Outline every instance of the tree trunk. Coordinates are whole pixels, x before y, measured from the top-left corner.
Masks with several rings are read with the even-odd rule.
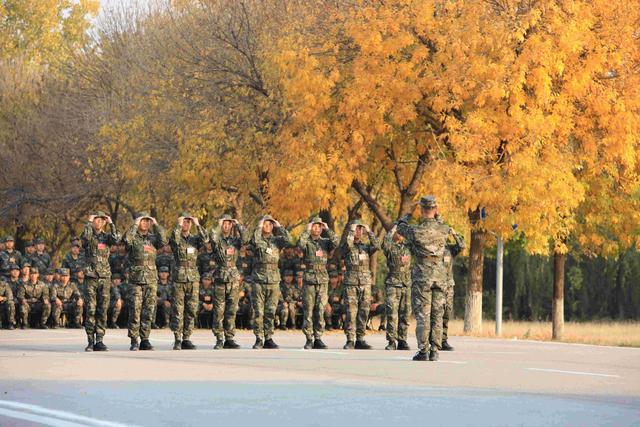
[[[553,291],[552,314],[552,340],[561,340],[562,338],[564,327],[564,283],[566,255],[567,254],[555,252],[554,255],[554,274]]]
[[[486,237],[486,233],[481,230],[473,230],[471,234],[471,241],[469,257],[469,265],[468,286],[465,304],[464,333],[478,333],[482,331],[482,308],[483,276],[484,250]]]

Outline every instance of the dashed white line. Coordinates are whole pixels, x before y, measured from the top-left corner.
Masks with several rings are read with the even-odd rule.
[[[96,426],[97,427],[125,427],[128,425],[120,423],[102,420],[81,415],[65,411],[50,409],[35,405],[12,401],[0,400],[0,414],[12,418],[22,419],[56,427]]]
[[[553,369],[537,368],[525,368],[525,370],[543,372],[555,373],[566,374],[576,375],[589,376],[604,377],[615,378],[619,378],[619,375],[610,374],[596,373],[589,372],[573,371]]]

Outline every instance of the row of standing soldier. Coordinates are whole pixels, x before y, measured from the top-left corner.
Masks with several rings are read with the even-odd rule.
[[[80,237],[86,263],[86,351],[107,351],[104,341],[109,305],[111,269],[109,264],[110,246],[124,242],[129,266],[129,312],[128,335],[131,340],[130,350],[153,350],[149,338],[155,310],[157,281],[156,252],[167,244],[171,246],[174,258],[172,287],[171,326],[175,339],[173,350],[196,349],[190,339],[197,315],[200,277],[197,266],[198,253],[206,243],[211,242],[216,265],[213,275],[214,287],[213,332],[216,338],[215,349],[240,347],[234,339],[240,279],[237,262],[241,247],[247,243],[253,255],[251,301],[254,313],[255,348],[279,348],[274,339],[274,321],[280,293],[280,271],[278,265],[281,250],[293,243],[290,233],[271,216],[263,216],[252,233],[228,215],[223,216],[215,229],[208,234],[195,217],[183,212],[169,235],[148,213],[141,213],[124,235],[120,236],[109,216],[100,211],[91,216]],[[442,344],[442,327],[452,310],[453,288],[451,271],[454,257],[463,249],[463,239],[439,218],[435,197],[427,196],[420,199],[420,221],[415,225],[410,223],[411,214],[401,218],[387,234],[382,243],[389,270],[385,282],[388,350],[408,350],[407,336],[408,320],[412,310],[415,316],[418,350],[413,360],[437,360]],[[381,247],[378,239],[365,224],[355,221],[348,226],[342,241],[320,218],[314,217],[297,242],[305,264],[303,294],[303,331],[306,337],[305,349],[325,349],[322,337],[325,327],[323,311],[327,303],[329,277],[327,269],[328,255],[338,248],[345,262],[344,290],[346,349],[370,349],[365,337],[373,281],[369,265],[370,257]]]

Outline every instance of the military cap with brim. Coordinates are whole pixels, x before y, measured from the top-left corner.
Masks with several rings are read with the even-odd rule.
[[[169,267],[163,266],[161,266],[158,271],[161,272],[170,272],[170,271]]]
[[[283,275],[286,276],[292,276],[294,275],[294,271],[292,270],[284,270]]]
[[[228,214],[225,214],[220,217],[218,222],[221,227],[224,221],[229,221],[235,223],[233,224],[237,224],[238,221]]]
[[[58,273],[62,276],[69,276],[70,274],[70,270],[67,268],[60,268],[58,271]]]
[[[146,219],[153,219],[153,217],[146,211],[142,211],[137,214],[136,220],[148,218]]]
[[[29,247],[34,246],[34,241],[32,240],[28,240],[26,241],[25,242],[25,247]]]
[[[71,247],[81,247],[81,246],[80,242],[76,241],[74,241],[73,243],[72,241]]]
[[[55,270],[52,268],[48,268],[44,270],[44,274],[47,275],[51,275],[55,274]]]
[[[263,222],[268,221],[272,221],[270,222],[276,223],[276,220],[270,215],[265,215],[262,218],[262,220]]]
[[[205,273],[203,273],[202,277],[203,281],[204,279],[211,280],[212,280],[212,276],[211,273],[207,272]]]
[[[36,238],[35,240],[34,238],[33,244],[36,245],[40,244],[44,244],[46,242],[41,238]]]
[[[14,237],[10,235],[4,238],[4,242],[13,241],[15,241]]]
[[[30,274],[38,274],[39,272],[38,268],[36,267],[30,267],[30,271],[29,269]]]
[[[422,196],[419,202],[419,203],[421,207],[428,209],[436,208],[437,206],[437,202],[435,197],[430,195],[426,196]]]
[[[27,267],[31,267],[31,263],[27,261],[25,261],[21,264],[21,268]]]
[[[9,264],[8,268],[9,272],[11,270],[20,270],[20,266],[14,263],[10,264]]]
[[[114,273],[114,275],[113,273],[111,277],[113,281],[115,279],[120,279],[120,280],[122,279],[122,275],[118,273]]]
[[[94,219],[99,217],[102,218],[106,219],[108,216],[105,212],[101,211],[96,211],[89,215],[89,220],[91,223]]]

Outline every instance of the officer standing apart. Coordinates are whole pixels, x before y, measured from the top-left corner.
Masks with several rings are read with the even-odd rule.
[[[156,258],[157,250],[168,244],[164,229],[158,224],[156,219],[144,212],[139,214],[134,223],[125,234],[123,239],[126,245],[130,269],[128,292],[129,312],[128,335],[131,340],[130,351],[145,350],[154,350],[149,340],[156,302],[157,281]]]
[[[174,333],[174,342],[173,351],[182,349],[189,350],[197,348],[190,340],[191,335],[194,327],[199,297],[199,284],[200,278],[196,263],[199,250],[207,243],[209,239],[203,227],[199,224],[198,219],[187,213],[183,212],[178,219],[178,223],[172,232],[169,241],[175,261],[175,267],[173,273],[173,280],[171,288],[172,307],[171,316],[171,328]],[[194,224],[197,231],[196,235],[191,234],[191,229]]]
[[[211,240],[213,253],[216,264],[214,275],[214,287],[213,310],[212,330],[216,338],[214,349],[236,349],[240,346],[234,341],[235,331],[236,313],[238,308],[240,276],[237,266],[238,259],[241,247],[246,244],[247,234],[245,228],[229,215],[224,215],[219,219],[218,229],[211,231]]]
[[[344,300],[346,308],[345,331],[347,341],[343,349],[371,349],[371,347],[364,339],[371,301],[372,274],[370,268],[370,258],[379,248],[379,240],[370,229],[357,219],[349,226],[346,238],[341,246],[340,251],[345,261],[346,269],[344,280]],[[365,231],[368,235],[369,243],[363,241]],[[354,346],[354,336],[356,341]]]
[[[84,351],[107,351],[108,349],[103,341],[106,328],[109,303],[111,274],[109,262],[110,246],[116,244],[119,238],[116,228],[110,217],[103,212],[99,211],[89,216],[89,221],[85,226],[81,235],[82,245],[84,250],[86,286],[85,299],[87,310],[85,322],[85,329],[87,336],[88,344]]]
[[[292,243],[290,233],[283,227],[270,214],[261,218],[254,232],[249,244],[254,259],[252,275],[253,285],[251,299],[254,312],[254,333],[257,337],[253,349],[265,348],[270,349],[277,349],[278,345],[273,341],[274,321],[280,293],[279,283],[281,278],[278,263],[280,255],[280,250],[286,247]]]
[[[335,233],[324,223],[320,217],[314,217],[300,237],[298,247],[303,255],[303,262],[306,266],[304,273],[303,304],[304,315],[303,326],[303,331],[306,337],[305,349],[326,349],[327,347],[322,340],[325,327],[324,310],[327,303],[329,276],[327,270],[327,259],[329,255],[339,244],[339,240]],[[323,230],[327,237],[322,237]]]
[[[416,332],[418,351],[412,360],[419,361],[438,361],[438,352],[441,348],[443,314],[445,303],[444,289],[447,275],[444,263],[444,251],[449,237],[455,234],[452,228],[437,219],[438,212],[436,199],[432,195],[420,198],[421,218],[417,225],[410,225],[411,213],[400,219],[396,231],[405,238],[415,258],[415,264],[412,270],[412,287],[411,291],[412,307],[416,320]],[[431,347],[429,350],[429,339],[431,335]]]

